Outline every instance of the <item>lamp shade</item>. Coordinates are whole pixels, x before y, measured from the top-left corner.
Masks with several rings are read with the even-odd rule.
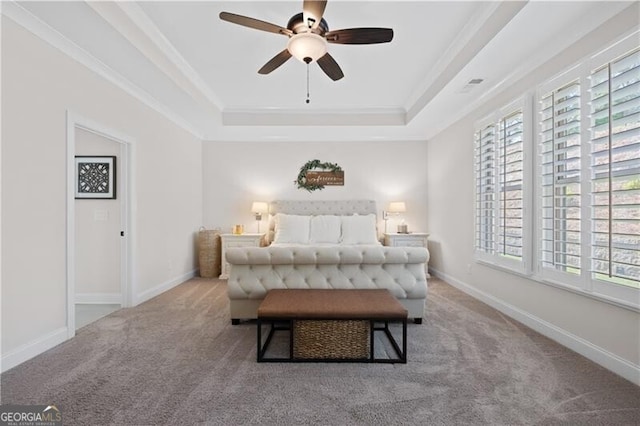
[[[393,213],[401,213],[406,212],[406,207],[404,202],[391,202],[388,208],[388,212]]]
[[[253,213],[260,214],[264,214],[268,213],[268,204],[265,202],[254,202],[252,203],[251,212]]]
[[[315,61],[325,55],[327,51],[327,43],[324,38],[316,34],[309,32],[294,34],[289,40],[287,46],[288,51],[290,52],[292,56],[305,63]],[[306,58],[310,58],[310,60],[305,60]]]

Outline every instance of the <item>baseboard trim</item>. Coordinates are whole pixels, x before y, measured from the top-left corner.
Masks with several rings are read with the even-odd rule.
[[[75,303],[80,304],[122,304],[122,295],[119,293],[77,293],[75,297]]]
[[[163,293],[164,292],[192,278],[196,276],[197,269],[193,269],[193,270],[158,285],[135,296],[134,303],[133,307]]]
[[[640,386],[640,366],[639,366],[557,326],[531,314],[487,293],[436,269],[430,268],[430,272],[435,276],[445,281],[458,289],[509,316],[551,339],[630,381],[635,384]]]
[[[48,334],[33,341],[20,346],[17,348],[2,356],[0,363],[0,371],[4,373],[6,371],[62,343],[68,339],[67,327],[63,327],[48,333]]]

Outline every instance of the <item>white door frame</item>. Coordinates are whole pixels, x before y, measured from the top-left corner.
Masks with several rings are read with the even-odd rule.
[[[66,136],[67,150],[67,230],[66,251],[67,333],[69,338],[75,336],[75,296],[76,266],[75,251],[76,247],[75,218],[75,174],[76,130],[81,129],[121,144],[119,164],[120,172],[119,196],[121,197],[121,230],[125,233],[121,240],[121,307],[131,307],[134,302],[135,283],[134,279],[135,263],[134,259],[135,247],[135,232],[134,175],[133,170],[135,151],[135,140],[130,137],[71,111],[67,110]]]

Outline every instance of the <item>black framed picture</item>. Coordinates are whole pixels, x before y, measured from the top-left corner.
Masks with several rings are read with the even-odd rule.
[[[76,170],[76,180],[75,199],[116,199],[116,156],[75,156]]]

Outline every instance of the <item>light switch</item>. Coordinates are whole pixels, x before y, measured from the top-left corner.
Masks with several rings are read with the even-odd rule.
[[[94,221],[108,221],[108,219],[109,215],[108,210],[98,209],[100,210],[94,210]]]

